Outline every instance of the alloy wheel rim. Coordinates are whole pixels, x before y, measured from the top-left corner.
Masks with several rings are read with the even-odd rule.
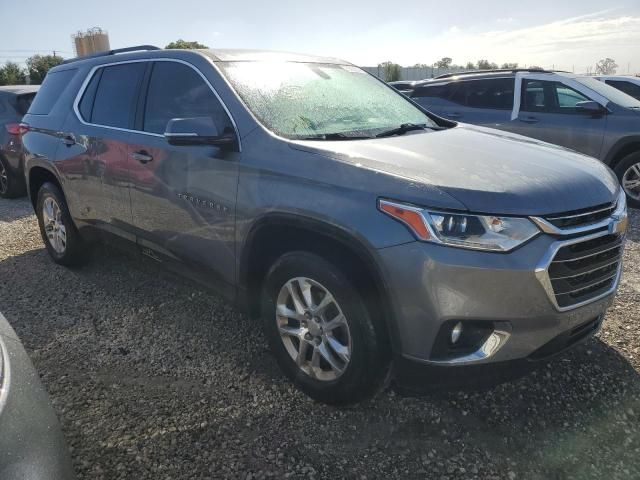
[[[348,366],[352,351],[352,345],[348,322],[341,308],[329,290],[316,281],[305,277],[296,277],[285,283],[280,290],[276,304],[276,320],[281,339],[287,351],[300,370],[312,378],[322,381],[331,381],[340,377]]]
[[[44,229],[49,243],[54,250],[59,254],[63,254],[66,249],[67,240],[66,233],[66,228],[62,220],[62,212],[56,200],[51,197],[47,197],[44,201],[42,211]]]
[[[8,175],[5,167],[3,163],[0,161],[0,193],[6,193],[6,192],[8,188]]]
[[[640,161],[630,166],[625,172],[622,179],[622,184],[623,188],[628,196],[636,200],[640,200]]]

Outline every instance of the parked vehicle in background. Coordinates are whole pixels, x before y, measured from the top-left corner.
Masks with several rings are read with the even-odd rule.
[[[627,219],[625,196],[614,175],[600,162],[568,150],[477,126],[459,125],[426,112],[380,80],[339,59],[273,52],[225,50],[162,50],[141,47],[65,63],[51,70],[24,120],[28,130],[24,138],[29,193],[48,253],[57,264],[72,265],[85,261],[90,235],[115,236],[160,263],[206,283],[262,320],[268,342],[283,371],[302,390],[317,400],[341,405],[372,396],[390,376],[401,385],[433,388],[447,380],[467,385],[475,381],[499,378],[503,368],[525,367],[578,343],[598,330],[619,283]]]
[[[74,478],[68,451],[57,419],[39,377],[21,343],[4,316],[0,312],[0,433],[0,479],[5,480],[69,480]]]
[[[389,85],[400,92],[407,95],[411,93],[417,84],[421,83],[423,81],[395,81],[393,82],[388,82],[388,86]]]
[[[632,76],[594,76],[594,78],[623,92],[639,100],[640,100],[640,77]]]
[[[26,195],[23,167],[23,152],[21,138],[22,130],[20,126],[21,119],[27,111],[40,86],[20,85],[18,86],[0,86],[0,197],[9,198]]]
[[[560,72],[512,70],[504,71],[447,75],[421,84],[414,89],[411,98],[422,106],[439,115],[453,120],[505,130],[566,147],[599,159],[612,168],[625,189],[631,206],[640,207],[640,101],[604,83],[590,77]]]

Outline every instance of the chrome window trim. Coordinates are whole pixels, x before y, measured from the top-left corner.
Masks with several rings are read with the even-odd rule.
[[[594,297],[575,304],[564,307],[558,305],[549,275],[548,270],[552,263],[556,255],[561,248],[566,246],[584,242],[611,234],[611,231],[606,230],[588,235],[571,239],[557,241],[552,244],[538,264],[535,270],[535,276],[541,284],[552,304],[559,312],[563,312],[579,308],[602,299],[614,293],[619,285],[622,272],[623,260],[622,255],[619,261],[619,265],[615,275],[611,277],[615,277],[610,289]],[[623,235],[621,246],[624,251],[625,236]],[[614,221],[611,218],[606,220],[613,225]]]
[[[164,135],[145,131],[104,125],[87,122],[82,117],[79,110],[79,104],[86,89],[89,83],[98,69],[121,64],[151,62],[173,62],[183,64],[193,69],[201,77],[220,103],[228,116],[234,128],[238,142],[238,151],[242,153],[242,143],[238,127],[234,118],[226,105],[221,98],[217,91],[210,82],[199,69],[192,64],[183,60],[168,58],[149,58],[145,59],[125,60],[95,65],[90,70],[82,84],[74,101],[73,108],[77,120],[84,125],[89,126],[103,128],[130,133],[136,133],[155,137],[164,138]]]

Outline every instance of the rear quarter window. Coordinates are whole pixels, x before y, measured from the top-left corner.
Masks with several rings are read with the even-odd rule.
[[[76,73],[78,69],[70,69],[58,71],[48,73],[39,91],[36,95],[28,111],[29,114],[40,115],[45,115],[49,114]]]

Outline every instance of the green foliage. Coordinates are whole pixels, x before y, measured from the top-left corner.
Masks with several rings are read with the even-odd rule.
[[[35,55],[26,59],[27,68],[30,81],[31,84],[41,84],[47,74],[48,70],[62,63],[63,59],[62,57],[55,55]]]
[[[400,80],[401,72],[401,66],[398,64],[389,61],[379,64],[379,67],[383,69],[383,77],[386,82],[396,81]]]
[[[200,43],[196,41],[186,41],[182,39],[177,39],[179,40],[169,43],[164,49],[205,49],[209,48],[208,46]]]
[[[605,59],[601,59],[596,65],[596,74],[603,75],[612,75],[616,73],[618,66],[614,59],[607,58]]]
[[[13,62],[6,62],[4,66],[0,68],[0,85],[17,85],[26,84],[26,75],[24,70],[17,64]]]
[[[478,69],[481,70],[494,70],[498,68],[497,64],[493,62],[489,62],[489,61],[485,59],[480,59],[482,60],[478,60],[477,65]]]
[[[477,66],[472,62],[467,62],[467,64],[465,66],[466,69],[469,70],[476,70],[477,68]]]
[[[442,59],[436,62],[435,61],[434,67],[441,69],[449,69],[452,63],[452,58],[448,57],[443,57]]]
[[[507,63],[503,63],[501,66],[502,69],[517,69],[519,65],[517,62],[505,62]]]

